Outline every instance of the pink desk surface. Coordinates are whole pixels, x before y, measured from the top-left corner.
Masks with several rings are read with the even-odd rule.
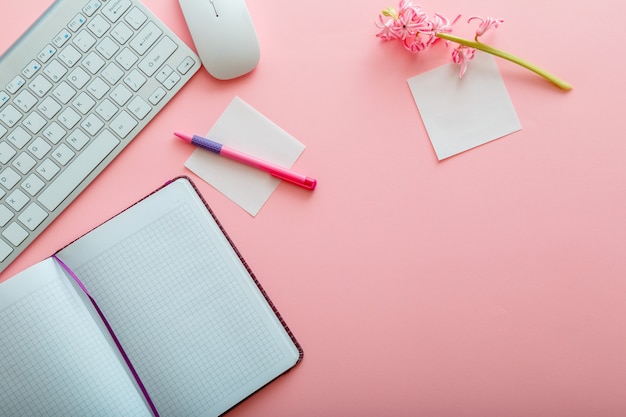
[[[72,205],[0,278],[6,279],[98,224],[174,176],[191,175],[303,345],[306,357],[299,366],[231,411],[229,416],[433,416],[452,417],[529,416],[626,416],[626,134],[626,84],[621,46],[626,5],[616,1],[458,0],[420,2],[428,10],[451,15],[489,15],[505,19],[505,23],[488,37],[491,43],[528,59],[572,82],[574,90],[565,94],[533,74],[501,60],[498,65],[522,125],[522,131],[438,163],[405,79],[448,62],[448,51],[441,49],[413,57],[396,45],[379,43],[374,22],[380,9],[397,3],[389,0],[357,0],[298,2],[283,0],[247,0],[263,48],[261,61],[253,74],[223,83],[201,72]],[[193,149],[171,137],[172,130],[205,133],[236,94],[308,146],[294,168],[320,180],[314,193],[282,183],[255,219],[182,167]],[[3,3],[0,51],[7,48],[51,0]],[[190,45],[191,40],[176,0],[144,2]]]

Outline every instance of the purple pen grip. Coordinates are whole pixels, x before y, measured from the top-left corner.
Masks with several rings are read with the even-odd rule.
[[[217,154],[220,154],[222,149],[222,144],[218,143],[206,138],[195,135],[192,138],[192,144],[196,145]]]

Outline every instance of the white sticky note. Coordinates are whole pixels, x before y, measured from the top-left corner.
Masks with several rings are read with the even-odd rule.
[[[306,147],[240,98],[235,97],[205,137],[237,150],[285,167],[291,167]],[[185,166],[253,216],[255,217],[281,181],[268,173],[228,159],[200,148],[186,161]]]
[[[438,159],[441,160],[520,130],[521,126],[493,56],[477,52],[474,59],[469,62],[467,71],[463,78],[459,78],[459,67],[455,64],[445,65],[409,79],[408,83]]]

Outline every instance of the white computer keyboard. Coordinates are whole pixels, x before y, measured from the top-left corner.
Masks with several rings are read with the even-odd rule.
[[[124,148],[201,66],[198,57],[157,18],[137,0],[57,0],[0,59],[0,272],[19,255]]]

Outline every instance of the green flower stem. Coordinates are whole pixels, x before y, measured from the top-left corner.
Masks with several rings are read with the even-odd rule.
[[[486,44],[476,41],[467,40],[448,33],[437,33],[436,36],[443,39],[486,52],[510,61],[528,69],[545,78],[560,88],[566,90],[572,89],[572,85],[532,64],[525,60],[501,50],[492,47]]]

